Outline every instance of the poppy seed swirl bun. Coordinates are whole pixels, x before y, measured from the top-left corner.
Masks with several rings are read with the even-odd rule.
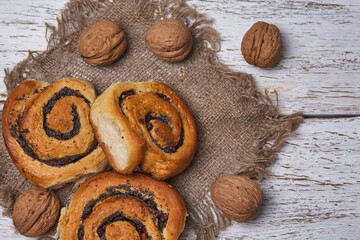
[[[180,236],[185,224],[186,210],[184,202],[182,198],[176,190],[165,182],[154,180],[150,176],[140,173],[136,173],[129,175],[122,175],[115,172],[106,172],[97,175],[88,180],[79,187],[74,194],[68,208],[63,208],[57,230],[57,235],[62,240],[72,240],[76,239],[80,240],[107,239],[127,239],[176,240]]]
[[[58,188],[69,182],[74,181],[83,176],[103,171],[108,165],[106,158],[96,139],[89,119],[90,107],[95,99],[95,90],[89,82],[73,78],[64,78],[50,85],[46,82],[35,80],[24,81],[12,91],[5,103],[2,116],[2,124],[4,141],[11,158],[22,175],[37,185],[46,188]]]
[[[130,174],[139,165],[141,169],[158,179],[163,180],[181,173],[190,163],[193,158],[196,148],[197,136],[195,123],[192,114],[186,105],[182,100],[171,88],[164,84],[155,82],[144,82],[134,83],[126,82],[124,83],[116,83],[109,88],[97,98],[91,109],[90,119],[95,131],[96,136],[108,159],[111,166],[118,172],[124,174]]]

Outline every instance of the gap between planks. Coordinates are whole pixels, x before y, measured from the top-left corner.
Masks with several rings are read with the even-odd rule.
[[[304,119],[311,119],[318,118],[322,119],[341,118],[347,118],[360,117],[360,114],[303,114]]]

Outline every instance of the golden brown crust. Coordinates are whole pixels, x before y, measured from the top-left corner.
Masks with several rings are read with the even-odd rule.
[[[159,58],[165,61],[172,62],[176,62],[184,60],[188,55],[192,48],[193,43],[191,34],[185,24],[178,20],[170,19],[164,19],[166,20],[161,20],[156,23],[147,31],[145,39],[147,47]]]
[[[130,129],[126,120],[119,111],[118,102],[119,95],[113,91],[111,87],[98,97],[92,106],[90,115],[90,119],[97,138],[110,164],[118,173],[129,174],[139,165],[143,158],[144,154],[144,141]],[[123,136],[114,144],[117,145],[124,144],[128,154],[122,153],[128,157],[128,164],[124,166],[120,166],[117,162],[118,161],[111,152],[112,146],[108,143],[109,139],[105,139],[103,127],[104,128],[112,126],[112,124],[115,125],[113,131],[116,131],[122,132]],[[106,121],[108,118],[110,122]],[[101,119],[97,118],[101,116]]]
[[[78,48],[81,55],[84,61],[89,64],[93,66],[99,66],[110,65],[121,57],[124,53],[127,47],[127,42],[125,34],[119,26],[115,22],[108,20],[104,21],[101,21],[94,24],[85,29],[80,36],[78,42]]]
[[[74,194],[69,206],[67,212],[62,214],[58,227],[59,235],[61,240],[69,240],[78,239],[79,231],[83,227],[84,231],[83,235],[83,239],[98,239],[99,226],[104,220],[110,216],[121,216],[126,218],[124,222],[135,222],[139,220],[145,225],[146,233],[154,239],[159,239],[174,240],[179,237],[184,227],[186,214],[186,209],[183,200],[177,191],[165,182],[155,180],[144,174],[136,173],[129,175],[123,175],[113,172],[106,172],[97,175],[82,184]],[[106,236],[114,235],[114,228],[130,235],[123,239],[129,239],[132,234],[139,235],[140,233],[134,230],[134,225],[122,225],[110,226],[110,224],[104,228]],[[166,224],[162,229],[159,225],[160,214],[168,215]],[[119,221],[112,221],[115,225]]]
[[[169,87],[164,84],[153,82],[144,82],[142,83],[117,83],[112,86],[97,98],[91,109],[91,121],[95,130],[95,133],[110,163],[117,172],[124,173],[129,173],[139,165],[145,171],[149,173],[158,179],[165,179],[180,173],[189,165],[195,153],[197,137],[195,122],[190,111],[180,97]],[[125,94],[133,94],[128,96]],[[123,165],[122,169],[119,165]]]
[[[90,105],[95,99],[95,91],[89,82],[72,78],[66,78],[49,85],[43,81],[29,80],[22,83],[13,90],[5,103],[2,118],[3,135],[5,144],[12,160],[22,175],[39,186],[56,188],[86,175],[103,171],[108,164],[101,148],[94,145],[95,137],[89,119]],[[48,106],[48,110],[44,119],[44,106]],[[67,96],[60,95],[68,90],[71,94]],[[76,125],[76,117],[79,121],[80,126]],[[89,154],[84,154],[93,146]],[[59,99],[53,100],[56,93]],[[83,155],[76,160],[77,154]],[[79,131],[70,133],[72,129]],[[49,130],[53,135],[49,136]],[[53,99],[51,104],[47,104]],[[87,99],[88,103],[83,99]],[[56,138],[60,134],[61,136]]]
[[[262,68],[266,68],[275,66],[279,60],[281,55],[282,43],[280,32],[278,28],[274,25],[259,21],[254,24],[246,33],[242,41],[241,48],[242,53],[244,58],[249,64],[257,66]]]

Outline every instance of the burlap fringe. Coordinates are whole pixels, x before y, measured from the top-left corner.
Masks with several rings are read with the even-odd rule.
[[[262,179],[267,172],[266,167],[275,161],[276,156],[275,152],[281,147],[284,142],[284,137],[292,134],[303,119],[300,113],[296,113],[292,115],[284,117],[280,116],[276,108],[267,93],[262,93],[256,89],[252,78],[249,74],[235,72],[231,70],[225,65],[220,62],[216,55],[220,48],[220,37],[217,31],[211,26],[212,20],[207,19],[205,15],[197,13],[196,10],[186,4],[185,0],[162,0],[158,1],[134,0],[134,14],[141,14],[143,17],[154,20],[169,18],[178,19],[182,21],[188,26],[194,37],[196,42],[195,46],[201,48],[214,68],[224,81],[233,81],[243,93],[242,98],[249,101],[256,101],[263,104],[268,113],[269,119],[265,120],[267,125],[271,126],[259,141],[258,151],[252,155],[246,157],[253,160],[254,164],[245,164],[238,170],[238,174],[244,174],[253,178]],[[18,83],[27,78],[26,73],[32,69],[33,64],[36,64],[36,59],[44,57],[53,49],[57,47],[67,47],[77,33],[86,26],[81,26],[81,19],[92,17],[95,22],[100,20],[99,12],[104,11],[110,7],[113,3],[121,0],[104,0],[100,1],[88,0],[71,0],[61,12],[60,16],[57,20],[58,26],[56,27],[46,24],[46,39],[48,43],[47,51],[41,53],[29,52],[28,58],[17,64],[11,72],[5,70],[6,75],[4,81],[8,91],[12,90]],[[208,197],[200,202],[200,206],[196,209],[188,209],[189,213],[189,224],[195,231],[197,235],[197,239],[204,239],[209,240],[215,238],[219,231],[230,224],[230,220],[218,210]],[[13,205],[5,190],[0,192],[0,202]]]
[[[9,188],[5,187],[1,187],[0,190],[0,204],[4,209],[2,213],[4,216],[11,217],[11,213],[13,208],[14,202],[14,197],[11,190]]]
[[[231,220],[227,217],[219,210],[216,207],[212,201],[211,201],[208,196],[206,198],[200,201],[198,205],[198,209],[194,209],[190,208],[188,209],[189,215],[188,223],[195,232],[198,240],[208,240],[215,239],[219,232],[221,230],[225,228],[230,224]],[[199,211],[200,208],[203,211]]]

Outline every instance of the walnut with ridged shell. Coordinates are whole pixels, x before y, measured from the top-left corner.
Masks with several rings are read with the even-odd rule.
[[[254,181],[247,177],[235,175],[227,175],[222,177],[221,177],[214,182],[211,187],[211,198],[214,203],[226,216],[235,221],[240,222],[246,222],[254,218],[258,215],[259,211],[263,198],[263,192],[260,186]]]
[[[60,206],[59,200],[56,195],[52,192],[40,187],[36,187],[22,193],[17,199],[15,203],[12,217],[14,226],[21,234],[25,236],[30,237],[40,236],[46,233],[56,222],[59,216]]]
[[[85,29],[81,34],[78,41],[78,49],[81,56],[85,62],[93,66],[102,66],[109,65],[113,63],[121,57],[124,53],[127,47],[127,42],[125,34],[118,24],[109,20],[101,21],[94,24]]]
[[[167,19],[156,22],[146,33],[145,42],[150,51],[154,53],[157,57],[165,61],[170,62],[176,62],[184,60],[188,55],[192,48],[193,43],[191,34],[189,30],[184,23],[178,20],[172,19]]]
[[[278,62],[280,58],[281,54],[282,46],[282,42],[280,32],[278,28],[274,25],[259,21],[254,24],[246,33],[242,41],[241,48],[242,53],[244,58],[249,64],[257,66],[261,68],[267,68],[275,66]]]

